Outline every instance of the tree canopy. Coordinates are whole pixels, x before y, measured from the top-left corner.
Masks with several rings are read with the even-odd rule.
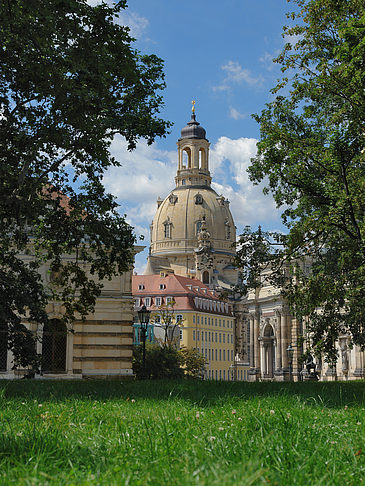
[[[163,61],[154,55],[143,55],[135,49],[128,28],[118,24],[118,15],[126,6],[126,1],[115,2],[111,8],[104,3],[93,7],[83,0],[0,0],[0,185],[1,189],[0,208],[1,227],[0,240],[0,323],[8,329],[8,345],[14,350],[14,365],[36,364],[36,356],[30,352],[32,338],[20,322],[25,319],[41,323],[47,321],[45,307],[49,299],[56,299],[64,304],[66,322],[72,322],[76,311],[81,317],[92,309],[101,287],[100,280],[128,269],[132,261],[132,251],[135,240],[132,229],[120,214],[113,196],[106,193],[101,181],[106,168],[122,163],[111,156],[109,148],[114,136],[119,133],[128,141],[129,149],[133,149],[141,136],[151,144],[155,137],[165,135],[170,124],[157,116],[162,105],[161,91],[164,87]],[[38,270],[46,260],[50,265],[52,285],[45,286]],[[66,261],[63,255],[73,255]],[[85,264],[91,276],[87,275]]]
[[[283,77],[274,89],[275,100],[267,105],[260,115],[255,115],[261,130],[258,152],[249,169],[250,178],[255,183],[267,180],[266,193],[271,192],[278,206],[283,208],[282,218],[288,229],[288,235],[264,235],[247,231],[242,236],[238,264],[247,264],[248,256],[255,254],[258,262],[273,268],[272,281],[281,286],[295,317],[308,321],[309,341],[320,352],[324,350],[329,361],[336,361],[335,340],[342,334],[350,334],[353,343],[365,348],[365,247],[364,243],[365,175],[365,8],[362,0],[292,0],[296,5],[296,11],[288,16],[296,25],[284,28],[284,36],[289,40],[276,60],[282,67]],[[259,285],[257,264],[246,275],[246,281],[252,288]],[[282,245],[271,251],[273,243]]]

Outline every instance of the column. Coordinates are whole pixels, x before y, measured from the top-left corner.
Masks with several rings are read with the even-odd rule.
[[[277,332],[276,339],[276,370],[279,371],[282,369],[282,358],[281,327],[281,318],[282,320],[281,312],[278,310],[275,311],[276,315],[276,334]]]
[[[254,326],[255,324],[254,319],[254,315],[252,314],[251,313],[249,317],[250,327],[249,333],[250,353],[249,357],[250,361],[250,367],[255,367],[254,360]]]
[[[260,345],[259,338],[260,316],[258,310],[257,310],[254,315],[254,366],[257,370],[261,368]]]
[[[288,332],[289,318],[288,311],[286,308],[282,308],[281,317],[281,344],[282,364],[282,368],[288,370],[288,365],[287,350],[286,352],[288,345]]]

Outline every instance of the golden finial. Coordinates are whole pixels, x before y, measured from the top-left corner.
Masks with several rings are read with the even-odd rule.
[[[192,113],[195,114],[195,102],[196,104],[195,100],[192,100]]]

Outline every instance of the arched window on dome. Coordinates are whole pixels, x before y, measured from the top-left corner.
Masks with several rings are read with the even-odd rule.
[[[202,220],[201,222],[200,220],[196,222],[196,235],[198,235],[200,233],[202,224]]]
[[[209,273],[208,271],[204,271],[202,276],[202,280],[204,284],[209,284]]]
[[[226,239],[229,240],[231,237],[231,227],[229,222],[228,219],[226,219],[225,224]]]
[[[167,238],[171,238],[171,230],[172,226],[171,222],[167,221],[164,224],[164,237]]]
[[[191,162],[192,164],[191,157],[191,149],[188,147],[187,147],[182,150],[182,167],[183,169],[190,168],[192,167]]]

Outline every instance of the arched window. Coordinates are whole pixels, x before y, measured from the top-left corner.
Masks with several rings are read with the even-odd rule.
[[[203,283],[205,284],[209,284],[209,273],[208,271],[204,271],[203,274]]]
[[[8,341],[8,332],[7,325],[1,321],[0,326],[0,371],[7,371],[7,359],[8,347],[7,349]]]
[[[183,149],[182,154],[182,159],[183,169],[187,168],[191,168],[191,151],[189,147],[187,147]]]
[[[199,151],[199,168],[205,169],[207,168],[206,159],[206,154],[204,148],[200,148]]]
[[[171,226],[172,226],[170,222],[165,222],[164,225],[164,237],[167,238],[171,238]]]
[[[58,373],[66,371],[66,357],[67,335],[67,330],[65,324],[61,321],[57,319],[53,319],[44,325],[42,343],[42,371],[45,372]]]
[[[202,223],[201,221],[197,221],[196,224],[196,235],[198,235],[200,233],[201,229]]]

